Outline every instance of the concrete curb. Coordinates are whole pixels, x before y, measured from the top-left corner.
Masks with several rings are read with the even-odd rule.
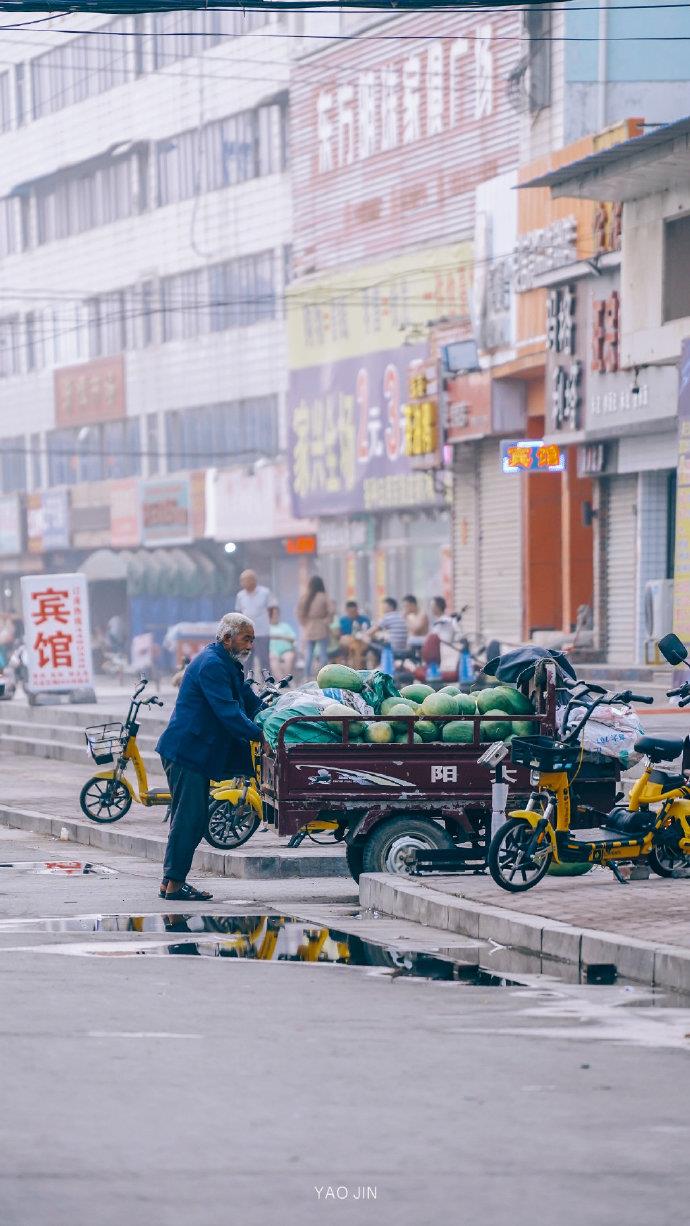
[[[614,933],[580,928],[539,916],[527,915],[446,894],[389,874],[363,874],[359,881],[360,902],[363,907],[377,910],[386,915],[523,950],[548,958],[577,965],[582,970],[596,963],[615,964],[620,976],[649,985],[690,993],[690,950],[644,941]]]
[[[250,848],[224,852],[203,844],[194,856],[193,867],[226,877],[247,879],[335,877],[349,877],[344,854],[324,854],[318,850],[281,848],[270,852],[260,852]],[[112,849],[162,864],[167,837],[156,837],[150,834],[138,835],[108,826],[100,826],[79,820],[52,817],[48,814],[0,805],[0,825],[58,838],[62,827],[67,827],[70,842],[105,850]]]

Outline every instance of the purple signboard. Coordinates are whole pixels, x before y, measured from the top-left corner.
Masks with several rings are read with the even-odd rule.
[[[438,504],[431,473],[415,470],[404,451],[405,431],[404,405],[407,399],[409,365],[426,354],[426,346],[413,346],[351,358],[291,372],[290,395],[290,473],[294,515],[306,517]]]

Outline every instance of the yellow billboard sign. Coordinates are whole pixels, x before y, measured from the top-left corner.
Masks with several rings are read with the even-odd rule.
[[[472,271],[472,243],[464,242],[418,251],[381,262],[335,273],[326,279],[300,283],[287,289],[287,307],[290,369],[298,370],[427,341],[429,322],[443,319],[469,321]]]

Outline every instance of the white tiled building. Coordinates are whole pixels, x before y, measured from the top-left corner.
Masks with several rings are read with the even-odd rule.
[[[180,471],[249,466],[281,454],[287,373],[282,302],[290,261],[291,220],[287,152],[287,103],[290,45],[284,16],[226,11],[129,16],[104,21],[79,15],[4,34],[0,56],[0,489],[0,567],[9,581],[28,566],[82,565],[90,548],[137,542],[110,532],[106,479],[139,479]],[[51,557],[40,537],[40,500],[29,495],[55,488],[71,489],[71,524],[51,539],[61,555]],[[28,526],[19,542],[10,494],[29,504]],[[165,534],[146,539],[138,543],[166,545]],[[188,540],[206,529],[190,526]]]

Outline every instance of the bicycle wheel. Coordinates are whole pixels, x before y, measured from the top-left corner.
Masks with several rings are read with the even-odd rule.
[[[205,837],[207,842],[218,849],[225,850],[233,849],[242,845],[250,839],[260,824],[260,819],[254,808],[246,801],[240,804],[234,805],[228,800],[211,800],[209,804],[209,815]]]
[[[544,877],[552,861],[553,855],[549,838],[544,833],[541,845],[533,852],[528,851],[534,832],[532,826],[522,819],[516,818],[507,821],[499,828],[491,842],[488,853],[488,865],[492,878],[503,889],[510,892],[523,892],[533,887]]]
[[[86,782],[81,791],[79,800],[82,811],[88,818],[100,823],[111,823],[120,819],[129,811],[132,801],[131,793],[121,780],[93,777]]]

